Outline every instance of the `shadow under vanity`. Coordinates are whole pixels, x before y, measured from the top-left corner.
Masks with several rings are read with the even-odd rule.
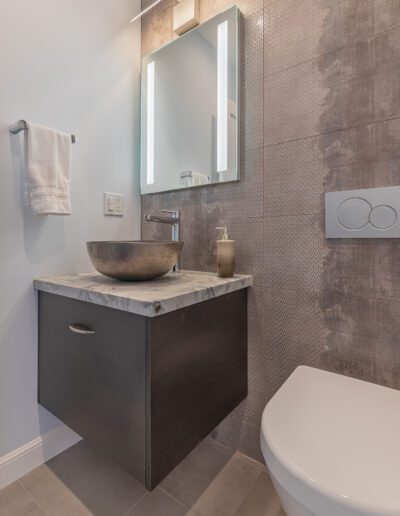
[[[39,402],[61,420],[150,489],[154,487],[247,396],[247,289],[251,284],[251,276],[238,276],[224,280],[213,274],[185,271],[179,274],[171,273],[157,280],[144,283],[123,283],[95,274],[80,274],[35,280],[35,287],[39,292]]]

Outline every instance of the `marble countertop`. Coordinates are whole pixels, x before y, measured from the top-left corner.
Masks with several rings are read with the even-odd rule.
[[[34,289],[117,309],[145,316],[152,317],[163,314],[245,288],[252,286],[252,277],[247,275],[236,275],[232,278],[220,278],[214,273],[187,271],[183,271],[179,273],[170,273],[158,279],[144,282],[123,282],[106,277],[98,273],[87,273],[39,278],[34,280]]]

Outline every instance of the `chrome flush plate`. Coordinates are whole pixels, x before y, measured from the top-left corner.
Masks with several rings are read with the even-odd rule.
[[[391,187],[375,188],[325,193],[325,216],[326,238],[400,238],[400,187]]]

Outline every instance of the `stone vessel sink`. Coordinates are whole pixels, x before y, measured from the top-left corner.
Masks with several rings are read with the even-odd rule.
[[[93,265],[97,271],[106,276],[125,281],[142,281],[155,279],[169,272],[177,262],[179,256],[183,246],[183,242],[165,241],[93,241],[87,243],[87,249]]]

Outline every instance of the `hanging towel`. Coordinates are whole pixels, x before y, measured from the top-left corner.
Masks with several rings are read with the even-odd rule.
[[[60,215],[71,215],[70,188],[71,146],[71,136],[67,134],[37,124],[27,123],[27,168],[26,197],[32,209],[34,214],[41,215],[55,214]]]
[[[207,175],[202,173],[196,172],[192,172],[192,186],[196,186],[205,185],[209,183],[209,179]]]

